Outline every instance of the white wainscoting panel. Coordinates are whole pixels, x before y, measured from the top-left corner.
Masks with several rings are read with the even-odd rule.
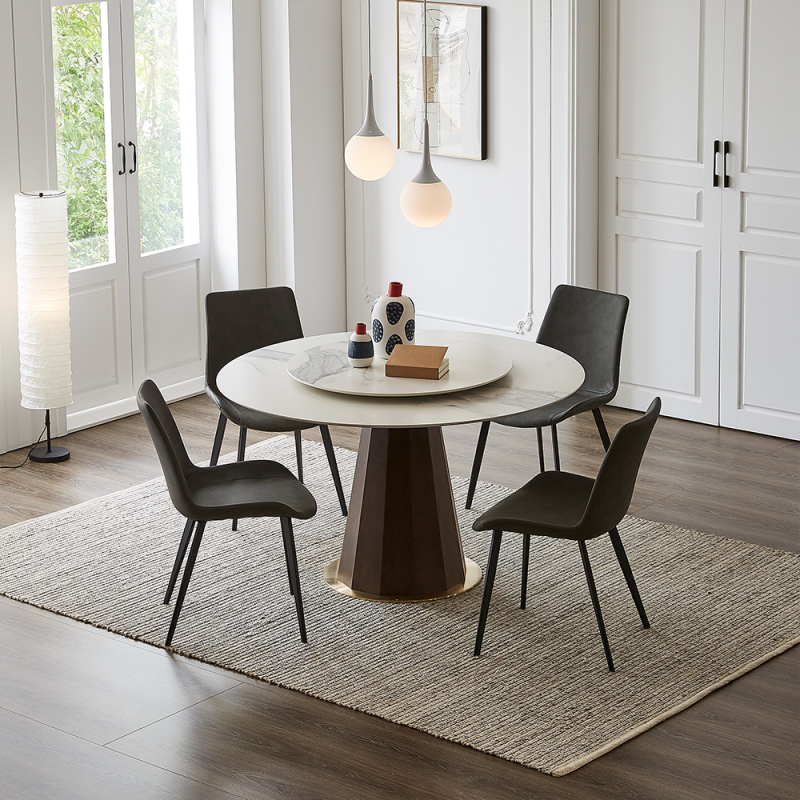
[[[745,17],[744,58],[745,66],[743,146],[744,171],[775,172],[800,174],[800,101],[798,95],[800,84],[800,58],[797,54],[800,31],[800,4],[795,0],[759,0],[745,3]]]
[[[144,365],[146,374],[160,373],[200,361],[202,357],[202,347],[200,313],[200,292],[197,260],[146,272],[142,277],[142,299],[144,323]]]
[[[619,115],[618,138],[618,157],[647,158],[677,162],[700,162],[702,149],[697,133],[701,124],[703,55],[704,39],[702,4],[694,0],[671,0],[667,2],[642,2],[638,0],[620,0],[618,18],[618,103]]]
[[[702,188],[662,182],[617,178],[617,215],[635,218],[649,218],[666,221],[679,221],[693,223],[702,223]]]
[[[797,303],[800,298],[800,262],[743,252],[741,265],[742,277],[742,301],[741,309],[742,351],[740,355],[741,395],[741,406],[800,415],[800,355],[797,350],[800,343],[800,310]]]
[[[621,236],[618,240],[618,261],[617,268],[619,292],[631,298],[623,349],[624,356],[620,380],[630,387],[648,387],[669,395],[683,395],[687,399],[695,399],[699,393],[698,380],[700,354],[697,325],[698,289],[700,283],[701,249],[697,246]]]
[[[73,289],[70,295],[71,336],[71,358],[73,378],[73,394],[78,395],[118,386],[119,382],[118,343],[117,338],[115,281],[109,281]]]
[[[800,237],[800,198],[772,196],[750,192],[742,192],[742,231],[746,233],[755,233],[776,234],[792,237]]]

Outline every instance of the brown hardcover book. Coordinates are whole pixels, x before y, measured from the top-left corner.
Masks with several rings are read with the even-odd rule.
[[[386,377],[396,377],[417,378],[438,380],[449,370],[449,360],[443,356],[449,348],[438,346],[410,345],[396,345],[386,363],[385,371]]]

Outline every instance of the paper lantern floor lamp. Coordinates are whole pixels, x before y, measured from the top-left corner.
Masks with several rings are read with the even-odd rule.
[[[24,408],[45,410],[46,446],[34,449],[28,458],[36,462],[55,462],[67,460],[71,456],[68,448],[52,446],[50,435],[50,410],[65,407],[72,403],[70,345],[67,205],[65,192],[44,191],[33,194],[15,194],[16,222],[16,244],[21,395],[21,404]]]

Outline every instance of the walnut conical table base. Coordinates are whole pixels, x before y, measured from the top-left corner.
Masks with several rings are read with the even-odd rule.
[[[333,588],[348,595],[381,601],[409,602],[446,597],[462,592],[477,584],[481,577],[481,570],[475,563],[464,558],[441,427],[424,428],[364,428],[362,432],[341,558],[326,569],[325,579]]]

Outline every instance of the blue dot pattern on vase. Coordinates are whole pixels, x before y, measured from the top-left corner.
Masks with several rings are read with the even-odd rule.
[[[403,304],[398,302],[389,302],[386,307],[386,314],[388,322],[392,325],[396,325],[400,320],[403,314],[404,308]]]
[[[408,341],[413,341],[415,332],[415,320],[411,319],[406,322],[405,329],[405,334]]]
[[[385,352],[390,356],[395,346],[402,345],[402,340],[400,336],[396,334],[392,334],[387,341],[385,347]]]
[[[383,326],[379,320],[375,319],[372,323],[372,336],[375,343],[381,342],[384,333]]]

